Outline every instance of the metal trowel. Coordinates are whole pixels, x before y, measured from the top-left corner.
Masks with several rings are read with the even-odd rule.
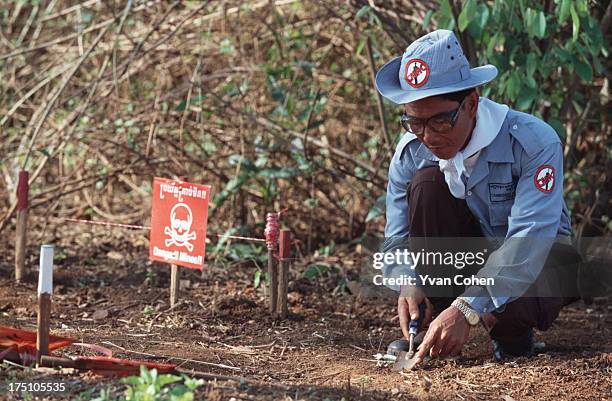
[[[388,348],[388,354],[393,354],[397,356],[396,361],[393,366],[393,371],[407,370],[411,370],[414,366],[416,362],[415,355],[415,339],[424,318],[425,312],[425,303],[421,303],[419,306],[419,318],[416,320],[411,320],[409,324],[409,337],[408,342],[404,339],[393,341]]]

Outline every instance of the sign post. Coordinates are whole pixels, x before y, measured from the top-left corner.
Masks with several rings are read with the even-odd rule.
[[[186,267],[200,270],[204,267],[205,246],[208,212],[208,202],[210,197],[211,187],[192,183],[155,177],[153,184],[153,192],[151,216],[151,232],[149,254],[149,259],[171,264],[171,307],[176,304],[178,297],[179,275],[178,266]]]
[[[170,306],[173,307],[177,304],[179,292],[179,285],[180,281],[179,276],[180,272],[178,266],[175,264],[171,264],[171,270],[170,293]]]

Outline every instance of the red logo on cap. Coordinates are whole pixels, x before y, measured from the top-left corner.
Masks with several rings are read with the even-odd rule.
[[[422,87],[428,80],[430,72],[429,66],[423,60],[417,59],[411,59],[406,63],[405,72],[405,80],[408,84],[414,88]]]
[[[537,189],[545,193],[551,193],[554,187],[555,175],[554,168],[550,165],[543,165],[539,167],[534,176],[534,182]]]

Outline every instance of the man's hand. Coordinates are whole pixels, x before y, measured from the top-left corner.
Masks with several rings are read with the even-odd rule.
[[[415,286],[402,286],[398,300],[398,312],[401,328],[404,336],[407,340],[409,337],[409,324],[410,320],[416,320],[420,318],[418,305],[425,301],[426,306],[424,319],[421,325],[421,328],[426,327],[431,322],[432,316],[433,306],[429,300],[425,296],[423,290]]]
[[[416,364],[420,363],[427,353],[432,357],[454,355],[458,354],[469,337],[470,326],[465,317],[457,308],[451,306],[446,309],[432,322],[418,351],[415,356],[416,360]]]

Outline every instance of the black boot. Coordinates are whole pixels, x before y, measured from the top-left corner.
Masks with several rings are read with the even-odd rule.
[[[530,329],[527,333],[519,337],[508,339],[492,339],[494,359],[497,361],[501,361],[508,358],[519,357],[531,357],[534,353],[534,349],[533,330]]]

